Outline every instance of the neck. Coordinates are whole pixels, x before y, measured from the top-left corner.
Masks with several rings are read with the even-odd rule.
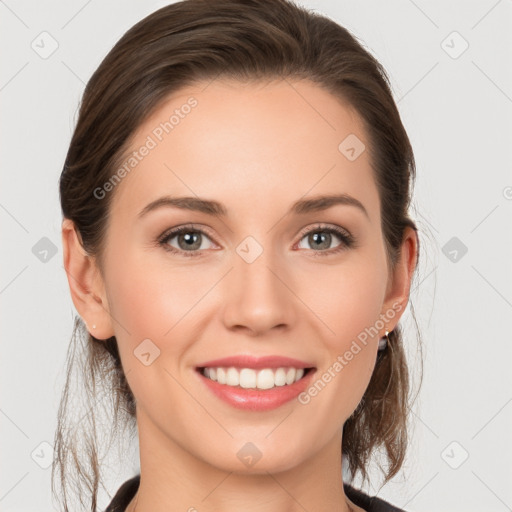
[[[365,512],[347,499],[343,489],[341,455],[341,432],[331,439],[319,453],[315,453],[301,463],[290,468],[277,471],[266,470],[262,464],[258,473],[239,472],[223,470],[184,450],[161,432],[138,410],[140,462],[140,484],[137,492],[125,512],[166,512],[170,509],[191,512],[213,512],[218,510],[233,512],[242,509],[247,512],[318,512],[328,510],[334,512]]]

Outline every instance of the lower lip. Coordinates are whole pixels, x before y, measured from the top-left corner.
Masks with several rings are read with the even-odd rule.
[[[248,389],[221,384],[206,377],[198,370],[196,370],[201,379],[214,394],[232,406],[239,409],[257,411],[265,411],[277,408],[294,399],[308,387],[316,369],[311,369],[304,377],[290,385],[278,386],[266,390],[254,389]]]

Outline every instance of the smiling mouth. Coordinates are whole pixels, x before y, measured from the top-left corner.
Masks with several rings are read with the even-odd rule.
[[[219,384],[240,389],[253,389],[264,390],[289,386],[306,377],[312,371],[316,369],[315,367],[308,368],[280,367],[276,368],[241,368],[230,366],[232,367],[197,367],[196,370],[204,377]]]

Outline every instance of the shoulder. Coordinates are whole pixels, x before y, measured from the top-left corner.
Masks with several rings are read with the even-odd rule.
[[[108,506],[105,510],[105,512],[124,512],[126,508],[136,493],[139,486],[140,478],[140,474],[128,480],[123,483]]]
[[[355,504],[368,512],[407,512],[404,510],[396,507],[381,498],[375,497],[371,497],[359,490],[354,488],[348,484],[344,482],[344,490],[347,497]]]

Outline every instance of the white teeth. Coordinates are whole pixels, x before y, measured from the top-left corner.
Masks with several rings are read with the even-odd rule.
[[[240,371],[239,378],[239,385],[243,388],[256,388],[257,382],[257,376],[256,371],[252,369],[245,368]]]
[[[263,369],[258,372],[257,376],[257,380],[256,387],[259,389],[269,389],[274,387],[275,383],[274,372],[270,369]]]
[[[268,368],[257,370],[249,368],[238,369],[234,367],[224,368],[222,367],[212,368],[204,368],[203,375],[208,378],[217,382],[231,386],[239,386],[246,389],[270,389],[276,386],[290,385],[304,376],[304,368],[297,369],[292,367],[288,368],[281,367],[275,370]]]
[[[226,373],[224,368],[219,368],[215,369],[209,368],[211,369],[206,368],[205,370],[207,373],[210,369],[210,374],[205,375],[213,380],[215,380],[215,371],[216,371],[217,377],[217,381],[222,384],[226,384]],[[212,376],[211,370],[213,370],[213,374]]]
[[[226,373],[226,384],[232,386],[238,386],[240,381],[239,374],[237,370],[233,367],[229,368]]]
[[[286,384],[287,384],[286,379],[286,372],[284,368],[279,368],[275,373],[275,385],[278,386],[282,386]]]

